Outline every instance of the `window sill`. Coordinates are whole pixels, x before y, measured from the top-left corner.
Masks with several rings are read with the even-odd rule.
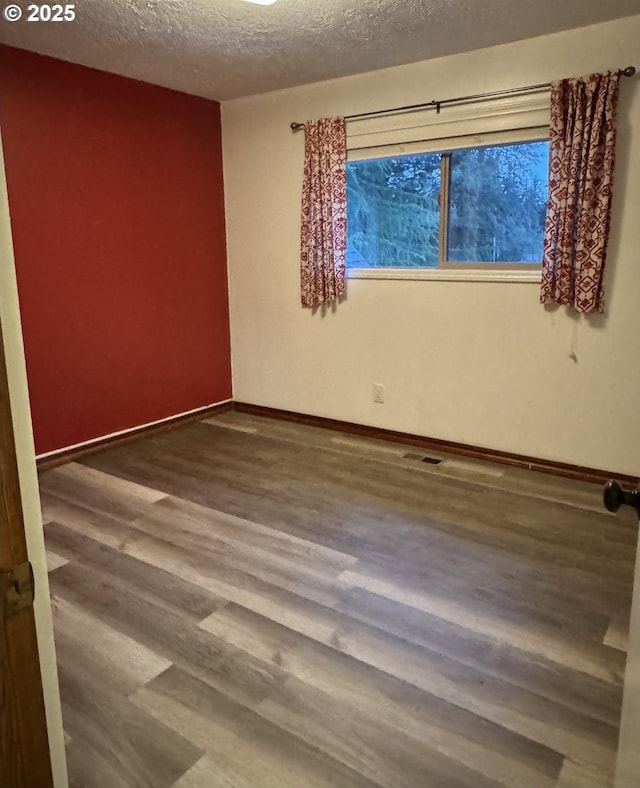
[[[527,270],[523,271],[511,270],[490,270],[468,269],[456,270],[448,269],[382,268],[349,268],[346,273],[348,279],[414,280],[441,281],[530,283],[541,284],[541,270]]]

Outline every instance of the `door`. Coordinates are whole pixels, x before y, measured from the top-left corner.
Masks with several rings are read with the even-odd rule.
[[[0,685],[0,785],[10,788],[46,788],[51,785],[51,771],[55,788],[67,788],[66,765],[45,552],[30,414],[20,316],[2,146],[0,133],[0,409],[1,441],[0,568],[12,567],[26,559],[27,549],[36,577],[35,608],[27,607],[6,620],[0,611],[1,680]],[[43,688],[46,723],[43,719]]]
[[[15,612],[10,613],[5,590],[10,585],[13,596],[28,600],[29,576],[25,571],[22,580],[3,583],[0,623],[1,627],[1,783],[14,788],[47,788],[53,785],[38,648],[33,607],[30,603]],[[1,457],[2,479],[1,483],[0,568],[3,573],[21,566],[28,567],[26,542],[7,377],[2,331],[0,325],[0,395]],[[15,582],[23,593],[17,594]]]
[[[640,784],[640,715],[640,533],[636,555],[635,578],[631,612],[623,702],[615,782],[615,788],[638,788]],[[620,505],[631,505],[636,510],[640,523],[640,485],[636,491],[623,492],[617,484],[609,482],[605,495],[605,504],[610,511],[617,511]]]

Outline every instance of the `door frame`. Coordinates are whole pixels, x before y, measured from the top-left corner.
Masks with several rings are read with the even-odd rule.
[[[0,319],[7,375],[8,387],[27,554],[33,569],[36,590],[33,611],[34,615],[50,756],[54,788],[68,788],[67,770],[50,597],[31,417],[13,250],[1,134],[0,132]]]

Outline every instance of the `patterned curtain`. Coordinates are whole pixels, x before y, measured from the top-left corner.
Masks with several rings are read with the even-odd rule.
[[[305,155],[302,200],[301,249],[301,299],[304,306],[315,307],[338,298],[345,290],[346,243],[346,126],[343,118],[326,118],[305,123]]]
[[[603,279],[609,228],[615,153],[616,119],[619,79],[617,71],[575,79],[566,79],[552,84],[551,102],[549,182],[549,197],[546,217],[540,301],[571,305],[579,312],[604,311]]]

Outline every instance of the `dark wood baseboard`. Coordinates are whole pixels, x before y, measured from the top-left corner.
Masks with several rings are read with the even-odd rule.
[[[612,478],[618,479],[622,484],[635,487],[639,482],[639,477],[532,457],[381,428],[247,403],[233,401],[215,405],[187,415],[180,415],[158,424],[134,428],[123,435],[109,436],[86,445],[67,449],[55,454],[36,459],[38,470],[43,471],[110,447],[127,443],[142,437],[172,429],[177,426],[231,410],[319,427],[375,439],[397,442],[418,447],[426,451],[441,452],[540,472],[593,483],[603,483]]]
[[[428,451],[442,452],[540,472],[593,483],[604,483],[612,478],[616,478],[623,484],[635,487],[639,481],[638,477],[597,469],[548,460],[439,439],[432,438],[354,423],[234,401],[233,410],[245,413],[310,425],[375,439],[397,442],[415,446]]]
[[[38,471],[44,471],[62,464],[76,460],[82,457],[113,446],[125,444],[138,439],[143,436],[147,436],[165,431],[192,421],[197,421],[210,416],[231,410],[234,404],[230,401],[207,407],[192,413],[176,416],[160,423],[133,428],[125,434],[114,436],[108,436],[85,445],[64,449],[55,454],[42,457],[36,459]]]

